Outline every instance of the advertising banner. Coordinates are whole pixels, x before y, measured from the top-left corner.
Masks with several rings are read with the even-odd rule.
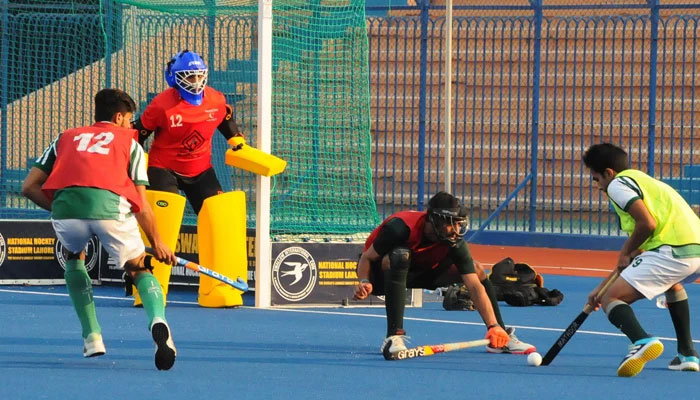
[[[65,284],[64,276],[66,253],[61,244],[57,239],[50,221],[12,220],[0,220],[0,284]],[[97,238],[93,237],[88,243],[85,249],[86,253],[85,266],[93,283],[99,283],[100,261],[100,251],[101,247]]]
[[[271,267],[272,287],[271,293],[273,305],[383,305],[383,297],[371,296],[363,301],[353,301],[352,296],[357,280],[356,269],[358,260],[363,248],[363,243],[315,243],[311,242],[285,243],[272,243]],[[64,284],[65,251],[56,237],[50,221],[13,220],[0,220],[0,284]],[[86,246],[86,268],[94,284],[102,282],[123,282],[123,271],[101,246],[97,238],[93,237]],[[192,262],[198,262],[198,242],[196,226],[182,225],[175,254]],[[170,283],[174,285],[199,285],[199,273],[176,265],[172,270]],[[247,235],[248,283],[252,290],[255,286],[255,231],[249,228]],[[416,294],[409,291],[406,303],[416,305],[412,298]]]
[[[345,305],[383,305],[383,297],[371,296],[367,299],[362,301],[353,301],[352,297],[358,281],[356,273],[357,262],[363,249],[363,243],[272,243],[272,266],[271,277],[272,281],[271,300],[272,305],[326,305],[330,304]],[[408,291],[407,304],[412,304],[412,291]]]

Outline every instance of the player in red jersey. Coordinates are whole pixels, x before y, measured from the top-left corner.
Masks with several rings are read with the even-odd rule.
[[[149,270],[152,256],[146,256],[138,225],[142,227],[154,250],[154,255],[159,261],[174,264],[176,259],[171,250],[162,241],[155,227],[152,210],[145,198],[145,187],[148,183],[145,171],[145,159],[143,149],[134,139],[136,132],[131,127],[131,118],[136,107],[132,98],[126,92],[116,89],[103,89],[95,95],[95,125],[66,130],[46,149],[30,171],[23,184],[22,193],[39,206],[51,211],[52,224],[59,240],[69,253],[65,265],[66,286],[82,327],[85,357],[100,356],[106,352],[97,318],[90,280],[84,264],[85,256],[84,249],[92,236],[97,235],[103,247],[130,275],[137,286],[143,293],[143,304],[149,319],[149,326],[156,345],[155,363],[158,369],[170,369],[174,364],[176,352],[166,320],[161,287]]]
[[[361,300],[371,295],[385,295],[387,323],[387,333],[380,350],[392,353],[406,349],[404,341],[406,333],[403,328],[406,288],[421,288],[432,289],[457,283],[464,283],[472,297],[476,307],[488,329],[486,337],[491,339],[486,351],[494,353],[528,354],[536,350],[534,346],[521,341],[515,336],[513,327],[506,328],[501,317],[495,291],[482,266],[472,258],[467,243],[463,238],[467,230],[466,210],[457,198],[445,192],[439,192],[430,199],[427,212],[405,211],[393,214],[371,233],[365,243],[365,247],[358,263],[357,272],[359,281],[353,298]]]
[[[148,176],[150,183],[150,189],[175,193],[182,189],[195,211],[198,214],[206,198],[223,192],[211,163],[212,141],[215,130],[220,132],[234,148],[241,145],[234,142],[233,137],[243,137],[233,117],[233,107],[227,104],[223,94],[207,85],[208,69],[201,57],[196,53],[186,50],[178,53],[167,63],[165,77],[170,88],[157,95],[146,108],[134,126],[139,132],[139,141],[142,145],[151,134],[155,133],[149,152]]]

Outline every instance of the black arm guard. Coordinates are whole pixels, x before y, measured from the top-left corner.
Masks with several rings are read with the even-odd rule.
[[[133,129],[136,129],[138,132],[138,139],[139,143],[143,146],[146,140],[154,131],[152,130],[145,129],[142,124],[139,118],[137,120],[133,122]]]
[[[221,123],[217,128],[219,131],[227,140],[235,136],[243,136],[239,130],[237,125],[233,116],[233,109],[231,105],[226,104],[226,115],[224,119]]]

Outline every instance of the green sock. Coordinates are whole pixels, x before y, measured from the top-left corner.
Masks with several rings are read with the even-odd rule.
[[[101,333],[101,329],[97,321],[95,305],[93,299],[93,293],[90,279],[86,270],[84,260],[67,260],[65,264],[66,269],[64,276],[68,292],[82,327],[82,335],[84,339],[91,333]]]
[[[694,348],[690,331],[690,327],[689,304],[687,299],[684,300],[668,303],[668,308],[677,337],[677,349],[678,353],[688,356],[693,354]]]
[[[632,309],[628,304],[620,302],[620,303],[614,306],[608,313],[608,318],[610,322],[624,333],[631,341],[633,343],[641,339],[651,337],[640,325]]]
[[[397,268],[384,271],[385,283],[385,304],[387,320],[387,337],[392,335],[403,334],[403,320],[405,307],[406,291],[406,282],[408,273],[408,269],[399,269]]]
[[[160,285],[156,278],[150,273],[141,273],[135,278],[134,282],[141,297],[142,302],[149,319],[149,330],[154,317],[159,317],[165,320],[165,309],[162,290]]]
[[[480,282],[484,287],[490,301],[497,321],[500,326],[504,329],[506,329],[504,322],[503,322],[494,287],[490,280],[487,278]]]

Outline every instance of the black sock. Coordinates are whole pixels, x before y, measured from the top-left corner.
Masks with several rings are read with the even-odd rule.
[[[677,349],[678,353],[687,356],[694,354],[694,347],[690,331],[690,320],[688,299],[687,299],[666,304],[667,305],[677,337]]]
[[[384,271],[385,285],[385,303],[387,322],[387,337],[393,335],[400,334],[404,334],[403,327],[403,319],[405,306],[406,292],[406,282],[408,273],[408,269],[391,269]]]
[[[484,287],[490,301],[497,321],[500,326],[505,330],[506,328],[501,315],[494,287],[488,278],[487,278],[480,282]]]
[[[614,306],[608,313],[608,318],[611,323],[625,334],[631,341],[633,343],[641,339],[651,337],[640,325],[631,307],[625,303],[621,303]]]

